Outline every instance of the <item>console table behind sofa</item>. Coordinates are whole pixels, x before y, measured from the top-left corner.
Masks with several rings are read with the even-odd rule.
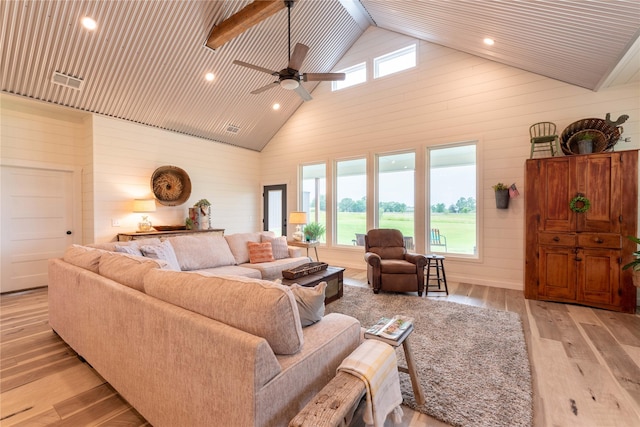
[[[214,235],[224,236],[224,229],[207,229],[205,230],[184,230],[166,231],[158,232],[160,231],[146,232],[120,233],[117,236],[117,241],[128,241],[147,238],[154,237],[168,237],[180,235],[202,233],[206,233]]]

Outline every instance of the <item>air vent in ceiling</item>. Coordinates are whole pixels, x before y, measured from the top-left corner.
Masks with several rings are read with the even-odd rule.
[[[233,125],[234,124],[229,124],[226,129],[227,132],[237,134],[240,129],[239,126]]]
[[[72,89],[79,90],[81,89],[84,82],[83,80],[70,76],[58,72],[54,72],[51,81],[55,84],[61,85]]]

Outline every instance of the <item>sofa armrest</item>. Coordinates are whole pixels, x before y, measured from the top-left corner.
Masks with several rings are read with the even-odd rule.
[[[377,254],[372,252],[369,252],[365,253],[364,258],[367,263],[368,264],[373,267],[378,267],[379,269],[381,262],[381,257]]]
[[[303,249],[302,247],[288,246],[289,257],[291,258],[295,258],[305,256],[307,255],[303,254]]]
[[[426,265],[426,259],[424,255],[411,253],[407,253],[406,255],[405,253],[405,260],[414,264],[419,268],[424,268]]]

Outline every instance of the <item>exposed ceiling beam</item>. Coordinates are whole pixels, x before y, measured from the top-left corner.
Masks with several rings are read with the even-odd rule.
[[[236,37],[253,26],[273,15],[280,10],[285,8],[285,2],[282,0],[256,0],[219,24],[214,26],[211,31],[205,44],[208,47],[213,50],[218,48],[228,41]]]

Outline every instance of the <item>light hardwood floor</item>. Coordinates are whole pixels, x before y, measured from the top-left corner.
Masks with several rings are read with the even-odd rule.
[[[522,292],[460,283],[449,283],[450,295],[434,294],[430,298],[517,312],[522,318],[532,367],[534,394],[534,426],[640,426],[640,316],[612,312],[571,305],[524,300]],[[73,351],[48,326],[47,289],[43,288],[20,293],[1,295],[0,300],[0,422],[1,426],[28,425],[84,426],[91,425],[143,426],[149,424],[90,367],[78,359]],[[446,424],[406,408],[402,426],[442,426]],[[344,283],[355,286],[367,286],[365,271],[347,269]],[[363,426],[357,413],[351,427]]]

